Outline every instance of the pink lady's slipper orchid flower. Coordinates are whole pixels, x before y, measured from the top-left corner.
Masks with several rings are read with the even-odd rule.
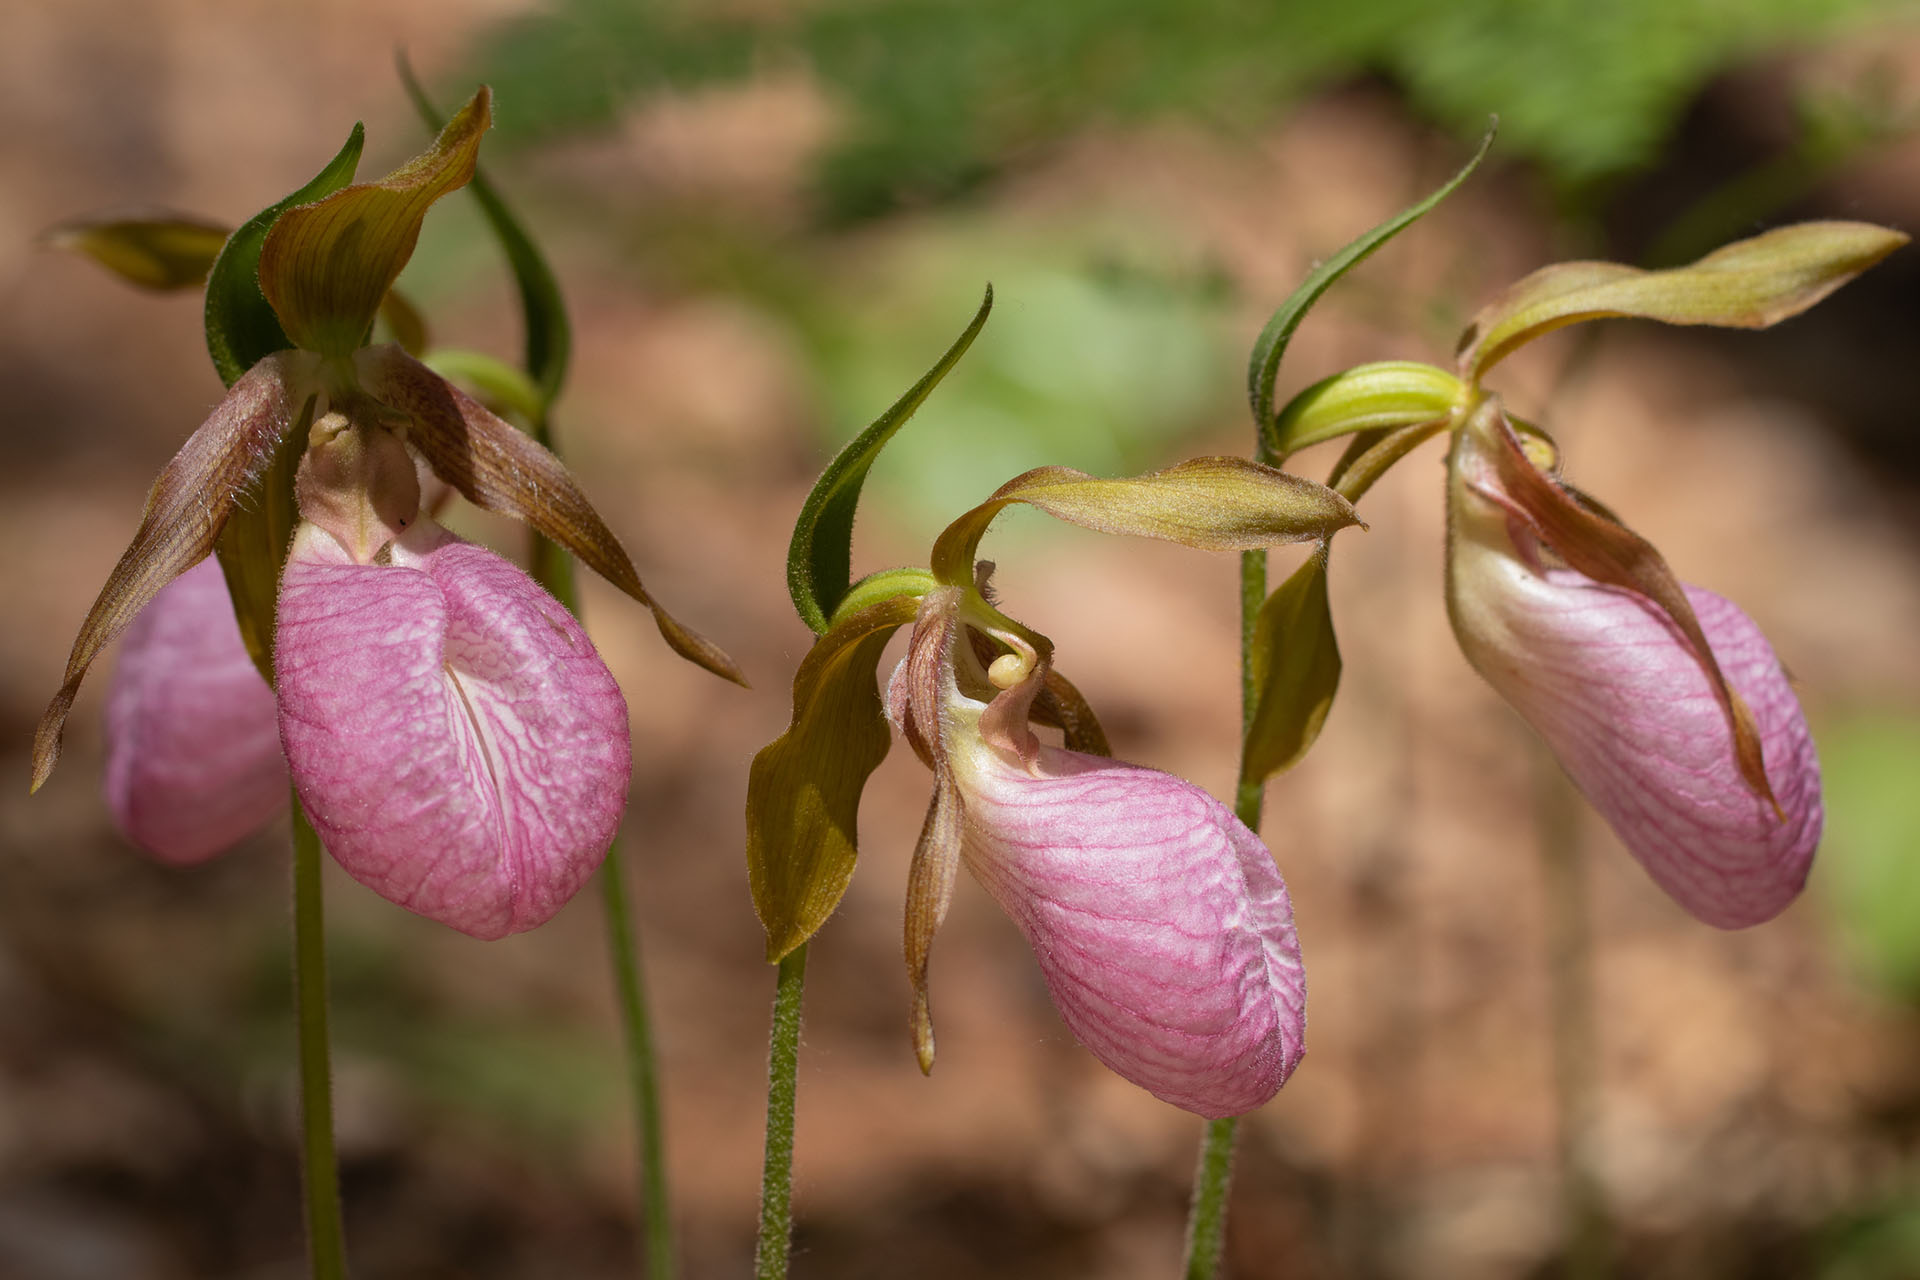
[[[554,455],[392,345],[362,346],[380,304],[410,253],[429,205],[470,178],[490,99],[483,88],[442,134],[432,150],[378,183],[351,186],[280,214],[260,247],[258,285],[294,348],[275,351],[251,366],[155,481],[143,522],[75,639],[64,682],[35,736],[34,787],[52,771],[68,709],[93,658],[140,613],[110,708],[113,809],[133,838],[174,862],[208,856],[262,815],[264,792],[287,775],[324,845],[351,874],[390,900],[477,937],[495,938],[545,922],[599,865],[623,812],[631,757],[625,703],[604,664],[571,614],[517,567],[438,528],[422,503],[422,484],[446,483],[475,504],[521,517],[652,610],[666,640],[684,656],[737,681],[731,660],[655,606],[613,535]],[[217,546],[235,604],[222,610],[220,572],[198,566]],[[274,711],[285,764],[268,748],[262,713]],[[257,670],[242,674],[235,642]]]
[[[220,565],[209,557],[168,583],[126,631],[107,697],[105,788],[110,812],[126,838],[166,862],[184,866],[211,859],[285,809],[289,785],[274,696],[246,650]]]
[[[1822,828],[1819,769],[1806,723],[1784,670],[1760,631],[1739,608],[1711,592],[1678,583],[1652,546],[1540,468],[1493,401],[1487,400],[1456,436],[1450,461],[1447,599],[1455,633],[1469,661],[1541,734],[1576,783],[1658,884],[1693,915],[1720,928],[1741,928],[1774,918],[1801,892]]]
[[[1289,896],[1270,851],[1227,808],[1200,789],[1165,773],[1039,742],[1028,724],[1035,698],[1049,687],[1047,658],[1022,636],[995,626],[991,634],[1012,651],[984,667],[964,632],[987,619],[970,608],[963,588],[942,588],[925,598],[909,650],[889,689],[889,714],[935,774],[935,794],[914,864],[909,890],[908,957],[916,993],[914,1030],[923,1068],[932,1062],[932,1033],[926,993],[926,952],[951,895],[955,865],[963,862],[1027,936],[1059,1013],[1083,1045],[1118,1074],[1174,1105],[1210,1118],[1244,1114],[1271,1099],[1304,1053],[1305,981]]]

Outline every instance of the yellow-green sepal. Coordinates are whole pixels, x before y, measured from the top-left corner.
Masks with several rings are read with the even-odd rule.
[[[259,285],[293,344],[332,357],[345,357],[363,344],[385,295],[412,254],[427,211],[436,200],[466,184],[472,176],[482,135],[490,125],[490,91],[484,85],[444,128],[432,148],[379,181],[346,187],[316,202],[287,209],[267,234],[259,260]]]
[[[792,721],[788,730],[756,755],[750,768],[746,814],[749,881],[755,908],[767,934],[767,960],[774,964],[807,940],[825,923],[845,892],[856,863],[858,806],[865,782],[887,753],[891,737],[882,707],[875,671],[886,642],[899,627],[913,622],[920,604],[914,595],[888,597],[845,618],[819,638],[794,676]]]
[[[1554,264],[1528,275],[1483,309],[1462,334],[1457,351],[1460,377],[1473,385],[1497,362],[1527,342],[1566,325],[1608,317],[1646,318],[1672,324],[1762,329],[1804,311],[1907,242],[1908,235],[1869,223],[1822,220],[1786,226],[1723,247],[1686,266],[1650,272],[1616,263],[1587,261]]]
[[[252,366],[267,355],[293,346],[260,288],[259,265],[263,242],[278,218],[290,207],[320,200],[351,183],[364,145],[364,127],[357,122],[342,148],[313,179],[294,192],[250,218],[229,237],[208,274],[204,318],[206,340],[211,360],[224,384],[230,387]],[[290,487],[285,500],[292,501]]]
[[[44,244],[85,256],[128,283],[160,293],[196,287],[203,282],[231,232],[224,225],[182,214],[157,213],[144,216],[97,216],[72,219],[48,229],[39,239]]]
[[[1276,465],[1298,450],[1339,436],[1377,429],[1396,429],[1448,417],[1467,398],[1464,384],[1448,372],[1423,363],[1394,361],[1361,365],[1313,384],[1296,395],[1277,415],[1268,436],[1267,449]]]
[[[1104,479],[1060,466],[1040,467],[1013,479],[948,527],[936,542],[931,565],[934,576],[947,585],[971,586],[977,546],[994,517],[1009,504],[1029,504],[1056,518],[1103,533],[1151,537],[1205,550],[1240,551],[1329,536],[1339,529],[1359,522],[1350,502],[1321,485],[1241,458],[1201,457],[1136,477]]]
[[[1240,782],[1257,785],[1298,763],[1319,736],[1337,691],[1342,665],[1330,610],[1328,587],[1329,546],[1323,543],[1265,602],[1256,619],[1250,651],[1252,679],[1258,694],[1243,746]]]

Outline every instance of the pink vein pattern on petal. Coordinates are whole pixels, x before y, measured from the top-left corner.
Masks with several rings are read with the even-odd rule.
[[[1749,787],[1739,772],[1725,716],[1702,670],[1667,617],[1625,590],[1607,587],[1566,569],[1540,574],[1511,559],[1498,590],[1477,592],[1476,616],[1498,615],[1500,638],[1496,645],[1461,632],[1462,647],[1478,670],[1541,733],[1573,779],[1659,885],[1694,916],[1720,928],[1739,928],[1767,921],[1783,911],[1804,885],[1822,827],[1820,776],[1811,736],[1787,677],[1761,631],[1736,605],[1709,591],[1688,585],[1686,593],[1724,675],[1748,705],[1758,726],[1768,779],[1785,819]]]
[[[276,653],[281,733],[300,798],[328,850],[354,877],[393,902],[479,938],[496,938],[537,926],[551,917],[599,866],[625,808],[631,758],[625,699],[573,616],[518,568],[483,548],[461,542],[423,519],[396,544],[392,566],[353,564],[329,537],[304,528],[282,580]]]
[[[1028,937],[1058,1010],[1080,1041],[1111,1069],[1169,1103],[1210,1118],[1243,1114],[1272,1098],[1304,1053],[1305,981],[1288,893],[1268,849],[1217,800],[1173,775],[1043,745],[1033,774],[981,744],[956,772],[966,805],[963,854],[971,870]]]
[[[126,630],[107,697],[106,798],[116,824],[129,840],[165,862],[186,866],[213,858],[281,811],[288,801],[288,775],[281,748],[273,694],[246,652],[220,566],[210,556],[166,585]]]

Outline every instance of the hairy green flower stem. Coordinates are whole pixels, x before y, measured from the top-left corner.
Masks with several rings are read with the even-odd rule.
[[[1264,465],[1280,467],[1293,450],[1346,434],[1354,439],[1333,469],[1327,484],[1354,503],[1397,461],[1425,441],[1466,421],[1473,397],[1469,388],[1448,372],[1426,365],[1397,362],[1363,367],[1325,380],[1299,393],[1257,437],[1254,460]],[[1212,1280],[1218,1273],[1223,1246],[1237,1118],[1209,1121],[1197,1162],[1187,1230],[1185,1280]],[[1261,697],[1254,661],[1256,621],[1267,598],[1267,551],[1257,550],[1241,553],[1241,697],[1243,754],[1234,803],[1235,815],[1257,835],[1261,826],[1265,778],[1250,776],[1244,751]]]
[[[788,1273],[792,1218],[791,1179],[797,1097],[797,1068],[807,952],[804,942],[783,958],[779,964],[770,1038],[768,1099],[761,1203],[754,1272],[755,1280],[784,1280]]]
[[[333,1135],[323,892],[321,877],[321,844],[296,795],[292,798],[294,934],[293,962],[300,1084],[305,1214],[312,1280],[344,1280],[346,1269],[339,1182]]]

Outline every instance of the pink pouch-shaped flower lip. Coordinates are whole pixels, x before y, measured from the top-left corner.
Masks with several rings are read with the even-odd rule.
[[[1684,596],[1721,674],[1751,717],[1771,797],[1761,793],[1742,771],[1729,717],[1704,666],[1671,616],[1646,596],[1539,560],[1533,534],[1475,458],[1471,431],[1457,442],[1450,501],[1449,606],[1457,637],[1469,661],[1539,732],[1578,786],[1658,884],[1701,921],[1723,928],[1745,928],[1777,916],[1802,891],[1821,832],[1823,817],[1819,769],[1810,733],[1787,675],[1759,628],[1738,607],[1710,591],[1685,585]]]
[[[392,544],[390,564],[358,564],[326,533],[308,524],[298,534],[281,584],[276,652],[281,734],[300,799],[327,849],[353,876],[389,900],[478,938],[496,938],[535,927],[554,915],[601,863],[624,810],[632,760],[625,702],[611,674],[574,618],[516,566],[421,519]]]
[[[1269,850],[1219,801],[1171,774],[1043,745],[1030,767],[978,739],[954,766],[965,809],[962,859],[1028,937],[1058,1011],[1081,1043],[1118,1074],[1174,1105],[1209,1118],[1244,1114],[1272,1099],[1304,1053],[1305,978],[1288,894]]]
[[[115,823],[128,839],[166,863],[188,866],[216,856],[284,810],[290,795],[273,694],[246,651],[221,568],[211,556],[180,575],[158,593],[125,632],[107,696],[106,799]]]

